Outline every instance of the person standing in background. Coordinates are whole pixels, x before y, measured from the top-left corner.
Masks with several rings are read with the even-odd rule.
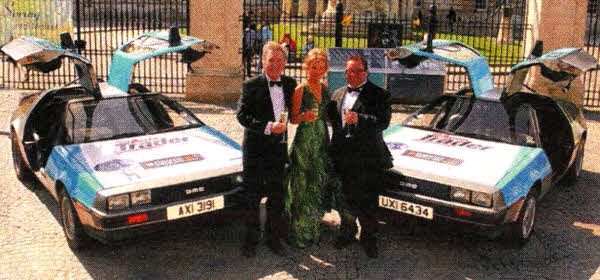
[[[252,61],[255,55],[258,51],[259,45],[260,43],[259,32],[256,28],[256,23],[251,23],[244,31],[243,60],[245,64],[246,74],[247,77],[251,77],[251,73]]]
[[[308,52],[314,48],[315,48],[314,40],[312,35],[309,35],[307,38],[306,44],[303,46],[302,51],[302,58],[304,59],[308,53]]]
[[[264,20],[261,23],[261,27],[260,31],[261,35],[261,40],[262,44],[260,46],[259,54],[259,58],[257,68],[258,73],[262,72],[262,53],[263,53],[262,49],[264,45],[268,42],[273,41],[273,32],[270,28],[270,25],[268,21]]]
[[[455,24],[457,20],[457,16],[456,12],[453,7],[452,5],[446,17],[448,21],[449,29],[450,27],[450,32],[453,33],[454,31],[454,24]]]

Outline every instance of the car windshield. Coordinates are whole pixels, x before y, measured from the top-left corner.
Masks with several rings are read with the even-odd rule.
[[[443,97],[426,106],[405,120],[402,124],[406,126],[471,137],[479,139],[511,143],[515,143],[514,124],[511,134],[511,124],[509,116],[502,103],[497,101],[489,101],[463,96],[443,96]]]
[[[158,95],[147,95],[143,96],[134,96],[93,100],[78,101],[70,104],[65,119],[65,125],[70,143],[83,143],[101,140],[108,140],[157,133],[202,126],[202,122],[186,110],[178,103]]]

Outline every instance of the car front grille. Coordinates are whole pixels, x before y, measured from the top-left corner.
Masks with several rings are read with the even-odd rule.
[[[189,182],[167,186],[155,189],[152,190],[152,204],[157,205],[187,200],[198,197],[202,197],[213,194],[222,193],[233,189],[237,186],[231,183],[231,175],[210,178]]]
[[[449,199],[450,190],[450,186],[434,182],[414,178],[401,175],[396,173],[397,174],[388,174],[386,181],[386,185],[388,190],[393,191],[395,190],[410,193],[418,194],[426,196],[445,200]]]

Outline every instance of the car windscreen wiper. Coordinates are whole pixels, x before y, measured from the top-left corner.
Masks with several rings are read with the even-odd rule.
[[[176,126],[162,129],[149,133],[150,134],[154,134],[168,132],[184,130],[192,128],[202,127],[204,125],[202,124],[188,124],[190,125]]]
[[[453,134],[455,133],[451,132],[436,128],[424,126],[420,126],[412,125],[403,124],[402,126],[411,128],[420,129],[437,132],[448,134]]]
[[[133,137],[138,136],[145,135],[145,133],[141,132],[126,132],[128,133],[123,133],[114,135],[108,138],[98,139],[101,140],[111,140],[125,138]],[[98,141],[97,139],[96,141]]]
[[[456,135],[473,138],[482,140],[486,140],[491,141],[504,143],[513,144],[512,142],[500,139],[487,135],[478,133],[464,132],[454,132],[455,136]]]

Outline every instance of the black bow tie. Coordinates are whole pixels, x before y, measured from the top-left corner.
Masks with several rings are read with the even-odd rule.
[[[350,87],[347,87],[347,91],[350,92],[356,92],[360,93],[360,91],[361,91],[363,87],[354,88]]]
[[[280,81],[269,81],[269,87],[277,86],[282,87],[282,82]]]

